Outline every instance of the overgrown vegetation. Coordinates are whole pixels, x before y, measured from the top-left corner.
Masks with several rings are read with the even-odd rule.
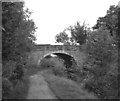
[[[116,6],[112,5],[114,6],[110,6],[109,10],[108,10],[106,15],[103,17],[98,18],[97,23],[93,28],[93,30],[91,30],[82,25],[82,27],[77,21],[77,24],[69,29],[71,33],[71,38],[70,36],[71,41],[67,35],[67,34],[64,30],[62,35],[61,33],[56,36],[56,40],[57,42],[61,42],[65,44],[68,43],[74,43],[71,45],[75,45],[77,42],[80,47],[83,47],[84,51],[87,56],[87,58],[82,68],[82,70],[79,74],[78,79],[82,78],[83,79],[81,83],[83,83],[85,88],[89,90],[89,91],[93,91],[99,98],[104,99],[114,99],[119,98],[118,93],[118,48],[118,33],[118,12],[120,12],[120,9]],[[68,38],[62,38],[62,37],[66,36]],[[67,41],[65,40],[67,39],[68,40],[70,41]],[[81,75],[82,77],[79,76]]]
[[[74,81],[66,78],[65,77],[60,75],[61,74],[55,75],[54,74],[51,69],[46,69],[41,73],[45,78],[45,79],[49,85],[50,88],[55,95],[59,100],[68,99],[97,99],[97,98],[93,93],[89,92],[88,92],[79,85]],[[58,71],[59,73],[59,68]]]
[[[85,84],[85,88],[90,89],[88,90],[92,91],[97,94],[99,98],[106,99],[114,99],[119,98],[118,93],[118,41],[116,35],[117,37],[117,31],[118,25],[117,27],[118,17],[118,7],[116,6],[110,6],[110,8],[105,16],[106,17],[99,18],[99,19],[96,25],[96,30],[94,31],[88,36],[85,50],[88,55],[88,57],[85,64],[83,68],[84,68],[85,71],[88,71],[87,75],[90,77],[91,77]]]
[[[41,62],[39,66],[40,70],[51,69],[53,71],[54,75],[59,75],[60,76],[67,77],[67,74],[65,72],[66,68],[64,64],[63,60],[57,57],[53,57],[55,58],[46,59],[45,57],[42,61],[41,59]]]
[[[31,49],[34,44],[35,38],[35,30],[36,28],[33,20],[30,19],[31,12],[27,9],[24,8],[24,2],[2,2],[2,61],[3,71],[2,75],[3,81],[3,99],[12,98],[12,96],[8,95],[13,93],[12,92],[18,91],[16,90],[15,90],[17,85],[19,84],[20,86],[19,82],[22,82],[24,74],[26,61],[27,57],[27,52],[30,52]],[[9,88],[10,90],[6,89]],[[17,87],[17,88],[21,89],[18,87]],[[23,91],[22,88],[21,91]],[[8,92],[9,94],[7,94]]]
[[[104,29],[100,29],[93,33],[92,34],[90,38],[86,44],[87,44],[86,49],[88,56],[88,57],[84,65],[83,70],[88,71],[87,75],[91,77],[92,76],[88,82],[86,82],[85,87],[90,90],[94,91],[100,98],[118,98],[118,80],[117,82],[118,70],[118,51],[117,46],[113,44],[114,42],[112,35],[111,37],[109,31],[103,30]],[[92,36],[92,40],[91,38]]]
[[[85,22],[82,26],[78,21],[75,26],[71,26],[66,29],[62,32],[60,34],[56,35],[56,40],[57,42],[61,42],[68,45],[79,45],[80,47],[84,47],[83,49],[87,57],[80,71],[76,71],[75,76],[73,76],[77,79],[73,80],[78,83],[82,83],[85,89],[86,89],[95,93],[98,97],[98,98],[105,99],[114,99],[119,98],[118,93],[118,48],[119,50],[118,43],[118,33],[117,35],[118,27],[118,12],[120,12],[120,9],[116,6],[110,6],[109,10],[108,10],[106,15],[104,17],[100,17],[97,21],[97,23],[93,28],[93,30],[90,30],[85,24]],[[34,23],[35,22],[30,19],[31,12],[27,9],[23,9],[24,7],[24,3],[22,2],[2,2],[2,55],[3,75],[2,73],[3,90],[2,95],[3,93],[3,99],[10,99],[25,98],[26,95],[28,90],[28,85],[29,83],[28,78],[32,73],[36,73],[41,70],[49,68],[53,71],[55,75],[63,76],[63,77],[67,78],[68,76],[68,72],[69,72],[66,68],[61,59],[55,58],[47,59],[43,59],[41,62],[40,67],[35,66],[28,64],[26,67],[27,52],[30,52],[31,49],[34,44],[35,38],[34,34],[36,28]],[[69,30],[71,34],[71,37],[68,37],[66,30]],[[26,72],[29,67],[30,71]]]

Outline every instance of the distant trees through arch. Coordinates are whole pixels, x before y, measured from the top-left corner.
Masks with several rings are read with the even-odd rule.
[[[76,67],[77,65],[76,61],[75,60],[71,55],[64,53],[52,53],[48,55],[43,58],[49,59],[50,58],[57,57],[63,60],[64,60],[64,64],[66,67],[66,68],[70,69],[68,68],[72,68]],[[74,66],[75,67],[73,67],[73,66]]]

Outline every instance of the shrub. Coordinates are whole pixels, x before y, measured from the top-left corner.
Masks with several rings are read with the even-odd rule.
[[[17,84],[15,85],[14,89],[15,95],[14,93],[15,97],[13,98],[18,99],[25,99],[27,96],[29,89],[29,78],[28,80],[29,76],[25,75],[27,76],[24,76],[22,80],[18,80]]]
[[[30,76],[25,75],[27,76],[24,76],[22,80],[18,79],[17,78],[16,83],[17,84],[13,85],[13,82],[15,82],[15,80],[12,82],[6,78],[2,78],[2,98],[5,99],[25,99],[27,95],[29,86],[29,81],[28,77]]]
[[[15,70],[16,66],[16,62],[12,61],[7,61],[3,67],[2,70],[3,74],[2,72],[4,78],[5,76],[7,78],[11,76],[13,71]]]
[[[87,74],[89,77],[85,84],[85,88],[89,89],[90,91],[94,91],[98,96],[100,98],[115,98],[119,97],[117,95],[117,78],[118,72],[117,74],[118,67],[117,63],[118,59],[118,55],[117,46],[112,43],[114,43],[114,39],[110,35],[109,31],[101,29],[99,29],[91,34],[88,38],[86,50],[86,52],[88,55],[88,57],[84,65],[83,70],[87,71],[88,72]]]
[[[12,83],[6,78],[2,78],[2,98],[5,99],[12,99],[14,96],[14,91]]]

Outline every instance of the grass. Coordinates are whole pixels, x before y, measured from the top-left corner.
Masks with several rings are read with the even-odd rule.
[[[51,72],[48,70],[46,70],[42,72],[42,74],[45,78],[49,85],[49,86],[56,96],[61,99],[95,99],[97,98],[93,95],[95,94],[89,93],[85,90],[84,90],[78,85],[77,84],[77,83],[69,79],[63,77],[57,76],[56,76]]]
[[[13,89],[7,92],[9,92],[8,96],[3,97],[6,99],[12,98],[10,99],[25,99],[27,97],[29,86],[29,80],[28,78],[32,75],[37,74],[37,73],[42,71],[43,75],[44,76],[45,76],[47,83],[48,81],[49,86],[54,93],[62,99],[69,99],[84,98],[82,99],[87,98],[94,98],[96,97],[92,94],[91,93],[89,94],[84,90],[82,90],[80,86],[79,86],[74,82],[72,80],[68,80],[67,77],[67,72],[66,74],[65,69],[66,69],[63,63],[63,61],[62,61],[57,58],[53,58],[49,60],[47,60],[45,59],[41,61],[41,64],[39,66],[28,64],[26,67],[24,75],[22,79],[20,80],[15,81],[17,80],[13,81],[18,83],[12,88]],[[51,76],[51,72],[50,72],[44,72],[49,69],[49,70],[53,72],[52,73],[53,74],[55,75],[52,75]]]

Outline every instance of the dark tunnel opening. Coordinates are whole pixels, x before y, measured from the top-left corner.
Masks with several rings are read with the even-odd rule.
[[[64,60],[64,65],[65,65],[67,69],[73,68],[73,64],[75,66],[76,64],[77,66],[77,64],[73,57],[69,55],[62,53],[54,53],[52,54],[57,55],[57,57]]]
[[[64,66],[66,67],[66,71],[70,73],[73,73],[77,71],[76,68],[77,70],[77,64],[74,58],[71,56],[67,54],[63,53],[53,53],[51,54],[44,57],[44,58],[48,59],[52,58],[57,57],[63,60],[64,62]]]

